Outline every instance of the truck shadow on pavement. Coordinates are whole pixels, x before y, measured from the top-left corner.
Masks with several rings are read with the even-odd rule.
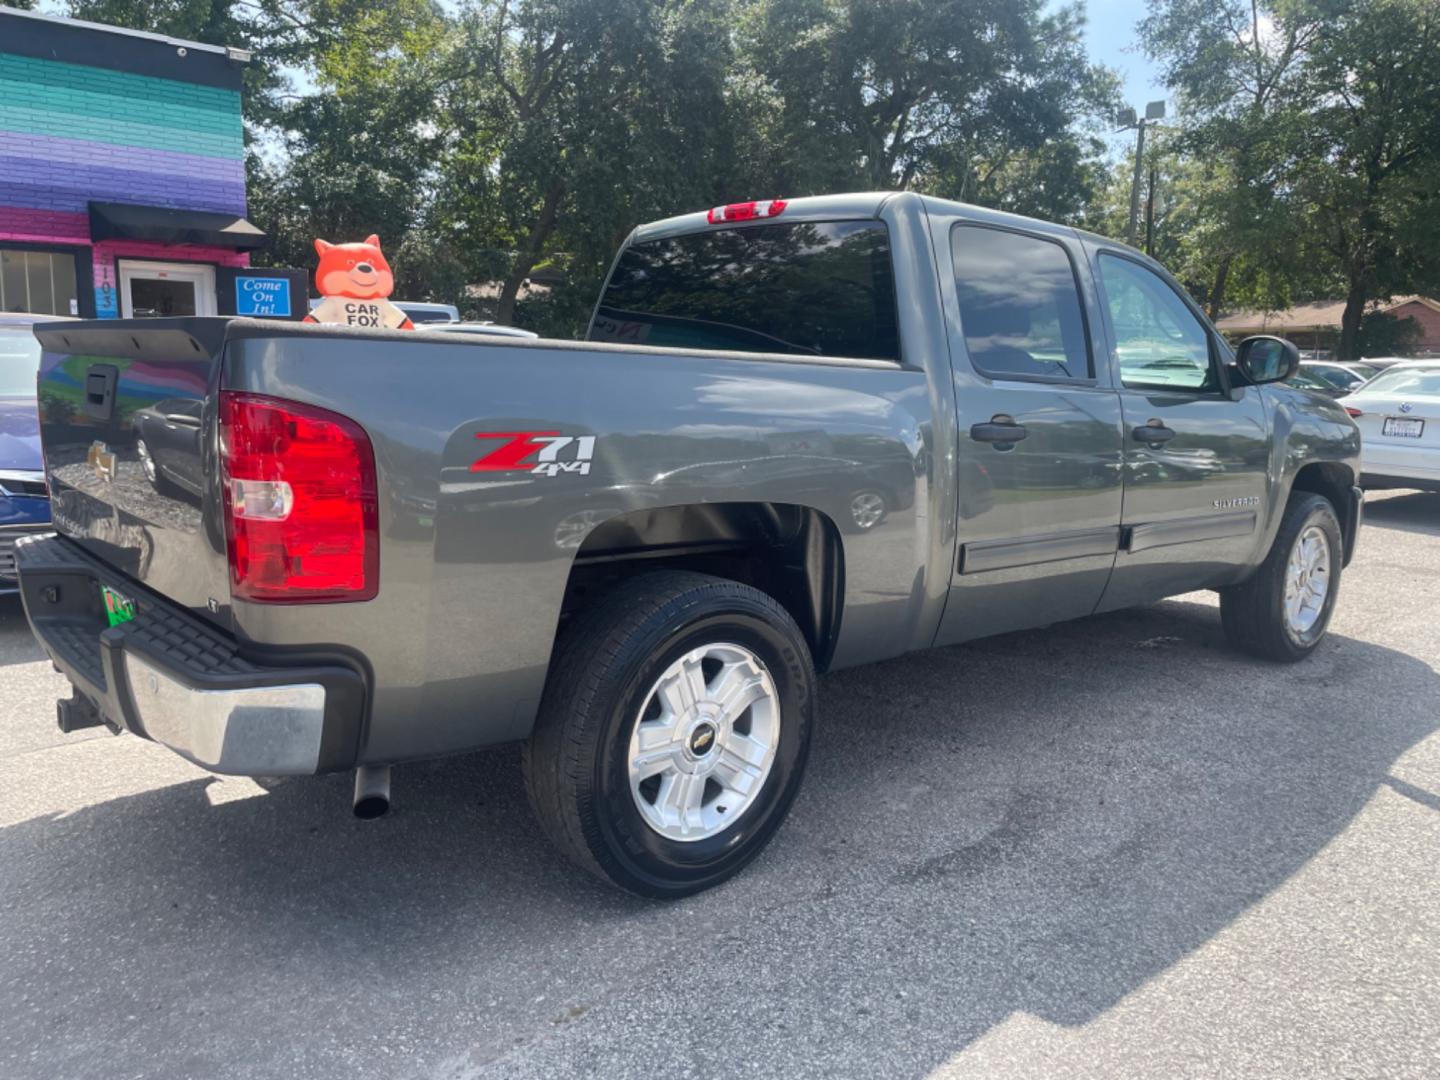
[[[21,601],[16,594],[0,595],[0,668],[13,664],[28,663],[45,660],[45,654],[34,638],[26,621]]]
[[[1404,494],[1392,494],[1376,492],[1367,498],[1364,514],[1365,523],[1381,529],[1392,529],[1430,536],[1440,536],[1440,493],[1415,492]]]
[[[800,800],[770,851],[731,884],[679,904],[651,904],[613,893],[560,862],[530,821],[512,749],[396,769],[393,815],[369,824],[349,818],[348,776],[266,783],[192,779],[0,829],[3,914],[0,1059],[6,1075],[121,1075],[336,1076],[621,1075],[643,1060],[646,1075],[738,1073],[923,1076],[1016,1012],[1071,1026],[1089,1022],[1204,943],[1289,879],[1349,825],[1406,750],[1433,732],[1440,680],[1426,663],[1392,650],[1336,635],[1305,665],[1255,663],[1225,650],[1213,606],[1173,602],[839,673],[823,681],[820,736]],[[125,766],[102,764],[119,742],[93,742],[64,783],[81,787]],[[1406,796],[1435,810],[1436,794],[1413,789]]]

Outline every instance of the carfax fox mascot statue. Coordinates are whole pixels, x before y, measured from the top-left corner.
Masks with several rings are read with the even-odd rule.
[[[401,309],[387,299],[394,288],[394,276],[382,252],[378,235],[372,234],[362,243],[333,244],[317,238],[314,243],[320,261],[316,273],[316,285],[323,299],[305,318],[306,322],[408,330],[414,330],[414,325]]]

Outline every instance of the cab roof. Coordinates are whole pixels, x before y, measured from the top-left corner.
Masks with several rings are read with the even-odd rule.
[[[888,203],[912,199],[928,213],[947,216],[958,215],[973,221],[1024,229],[1032,232],[1083,238],[1105,246],[1128,248],[1122,241],[1039,219],[913,192],[875,191],[785,199],[783,211],[772,217],[761,217],[746,221],[712,222],[709,218],[710,208],[654,221],[638,226],[630,236],[629,243],[646,241],[701,231],[719,226],[740,227],[755,224],[846,219],[879,219]]]

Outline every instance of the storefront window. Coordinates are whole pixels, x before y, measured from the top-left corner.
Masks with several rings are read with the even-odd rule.
[[[78,312],[75,257],[65,253],[3,249],[0,253],[0,311],[58,315],[70,315]]]

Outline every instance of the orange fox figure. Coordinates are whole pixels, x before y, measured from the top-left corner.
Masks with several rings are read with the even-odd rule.
[[[333,244],[317,238],[314,245],[320,259],[315,280],[323,299],[304,319],[309,322],[395,329],[414,330],[413,324],[403,311],[387,299],[394,287],[394,276],[381,250],[379,237],[373,233],[362,243]]]

